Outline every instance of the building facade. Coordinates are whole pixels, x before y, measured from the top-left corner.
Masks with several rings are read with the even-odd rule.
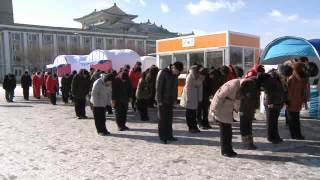
[[[75,28],[55,27],[21,24],[14,24],[7,20],[0,21],[0,50],[0,80],[9,72],[13,73],[19,78],[25,70],[36,71],[43,70],[47,64],[51,64],[55,57],[59,55],[80,55],[89,54],[92,50],[99,49],[131,49],[135,51],[141,56],[154,53],[156,52],[156,40],[171,37],[177,36],[177,33],[173,33],[149,21],[145,23],[136,23],[131,21],[138,16],[124,13],[115,3],[111,8],[99,11],[95,11],[83,17],[74,19],[82,24],[82,29]],[[10,5],[5,7],[12,10],[12,2],[8,1]],[[0,18],[6,19],[9,11],[6,16],[0,14]],[[4,10],[2,6],[0,10]]]

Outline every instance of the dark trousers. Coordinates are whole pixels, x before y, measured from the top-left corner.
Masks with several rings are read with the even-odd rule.
[[[134,111],[136,110],[136,90],[138,89],[133,89],[132,93],[133,92],[132,100],[131,104]]]
[[[50,94],[46,94],[50,96],[49,97],[51,104],[56,105],[56,93],[52,93]]]
[[[220,130],[220,135],[221,151],[222,153],[231,152],[233,151],[232,142],[232,126],[231,124],[227,124],[225,123],[219,122]]]
[[[74,102],[76,115],[78,117],[85,117],[86,115],[85,107],[86,103],[86,102],[85,98],[74,98]]]
[[[107,110],[108,114],[113,114],[112,107],[113,106],[107,105],[106,108],[106,112]]]
[[[240,116],[240,132],[242,136],[247,136],[252,135],[252,123],[254,115],[248,115],[241,113]]]
[[[29,100],[29,87],[24,87],[23,90],[23,95],[25,100]]]
[[[198,124],[203,126],[207,126],[209,125],[208,116],[208,111],[210,104],[210,102],[208,101],[204,101],[200,103],[199,104],[197,112],[197,118]]]
[[[12,102],[14,97],[14,90],[6,90],[5,93],[5,97],[7,102]]]
[[[158,108],[158,120],[159,118],[158,127],[158,131],[160,140],[167,141],[165,140],[169,140],[173,138],[173,131],[172,127],[173,113],[173,105],[160,105]]]
[[[280,139],[280,137],[278,129],[278,121],[280,113],[281,110],[277,108],[270,108],[266,107],[266,111],[267,125],[267,133],[268,133],[267,137],[269,141],[278,140]]]
[[[42,85],[42,94],[45,98],[47,96],[46,91],[46,86],[44,85]]]
[[[98,133],[106,133],[108,132],[105,124],[106,122],[106,108],[102,107],[93,107],[92,109],[94,117],[96,129]]]
[[[115,108],[116,122],[119,128],[123,128],[126,127],[127,118],[128,104],[129,103],[126,103],[116,102]]]
[[[69,99],[69,91],[62,91],[62,99],[64,103],[68,103]]]
[[[186,110],[186,118],[187,124],[189,128],[189,130],[193,129],[197,129],[197,123],[196,119],[197,115],[197,110],[187,109]]]
[[[288,117],[288,123],[291,136],[294,140],[296,138],[302,137],[300,121],[300,112],[291,112],[289,110],[287,115]]]
[[[148,102],[149,104],[148,100],[138,99],[137,102],[137,109],[139,112],[141,120],[145,121],[148,120],[149,120],[148,111],[148,104],[149,106]]]

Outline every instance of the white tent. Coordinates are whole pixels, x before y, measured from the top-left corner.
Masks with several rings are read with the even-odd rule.
[[[91,52],[88,56],[87,61],[88,63],[92,63],[97,62],[103,60],[111,60],[112,62],[112,68],[117,71],[125,65],[128,64],[132,67],[134,66],[136,62],[140,61],[140,57],[135,51],[128,49],[124,49],[120,50],[95,50]]]
[[[78,71],[81,69],[89,69],[91,64],[87,63],[87,55],[60,55],[56,57],[53,63],[53,64],[48,65],[45,67],[49,69],[52,68],[56,68],[61,65],[67,65],[67,64],[71,65],[71,71],[75,71],[74,70]]]
[[[144,71],[151,67],[153,65],[157,65],[157,58],[152,56],[142,56],[141,59],[142,67],[142,71]]]

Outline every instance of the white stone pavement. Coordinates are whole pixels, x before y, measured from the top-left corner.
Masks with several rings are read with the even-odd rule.
[[[180,109],[175,109],[174,132],[180,141],[171,144],[165,145],[159,143],[157,135],[157,123],[154,109],[151,110],[152,121],[144,123],[139,121],[137,116],[133,112],[129,113],[128,126],[133,130],[125,132],[117,131],[113,116],[108,117],[107,126],[113,135],[106,137],[101,137],[96,134],[93,120],[79,120],[75,118],[73,107],[64,105],[59,101],[57,106],[49,105],[47,99],[24,101],[21,96],[21,89],[17,88],[16,103],[7,104],[4,99],[4,91],[0,89],[0,179],[52,179],[56,180],[65,179],[126,179],[180,179],[184,180],[189,179],[195,180],[200,179],[320,179],[320,121],[312,120],[302,120],[303,130],[307,140],[303,141],[296,141],[288,139],[289,135],[283,121],[280,121],[280,129],[281,135],[286,141],[279,145],[272,145],[265,140],[265,121],[263,116],[258,116],[258,120],[254,124],[255,141],[259,148],[256,152],[241,149],[238,122],[234,127],[234,148],[240,155],[236,158],[231,159],[220,156],[219,131],[215,125],[213,130],[203,131],[199,134],[189,134],[186,130],[184,111]],[[88,117],[92,117],[91,110],[87,108]]]

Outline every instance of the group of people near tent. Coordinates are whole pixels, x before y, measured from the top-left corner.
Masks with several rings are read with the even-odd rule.
[[[199,133],[201,129],[207,130],[212,128],[208,118],[210,113],[218,124],[220,129],[221,152],[223,156],[232,157],[237,155],[232,146],[232,125],[235,121],[234,112],[240,113],[240,131],[244,147],[250,150],[256,149],[253,138],[252,124],[255,118],[255,114],[260,104],[260,92],[265,91],[264,105],[266,109],[267,131],[267,140],[276,145],[283,141],[278,132],[278,121],[281,109],[286,106],[286,117],[292,139],[304,140],[301,130],[299,113],[308,100],[308,82],[309,76],[308,59],[304,57],[298,59],[294,59],[266,73],[263,65],[256,65],[245,74],[241,67],[230,65],[217,68],[205,68],[201,65],[196,64],[192,65],[187,76],[180,103],[181,107],[185,108],[186,123],[190,133]],[[141,63],[137,62],[132,68],[127,64],[117,72],[113,70],[106,72],[92,69],[89,71],[83,70],[62,76],[61,89],[63,102],[67,104],[70,97],[73,102],[76,116],[80,119],[86,119],[86,97],[90,98],[90,105],[93,112],[97,133],[102,136],[106,136],[110,134],[106,127],[106,113],[112,114],[114,109],[117,125],[120,131],[130,130],[127,126],[127,114],[130,102],[133,110],[138,111],[142,121],[149,121],[148,108],[156,104],[158,112],[158,131],[160,141],[165,144],[178,140],[173,135],[173,110],[177,101],[178,77],[184,69],[182,62],[176,62],[161,70],[154,65],[142,73]],[[32,84],[34,98],[40,98],[40,88],[44,96],[50,97],[50,101],[54,106],[56,102],[56,94],[59,89],[59,82],[56,74],[36,72],[31,76],[26,72],[21,79],[21,83],[24,90],[24,98],[28,100],[28,89]],[[5,77],[3,87],[6,91],[6,98],[10,103],[13,99],[16,82],[14,75],[10,74]]]

